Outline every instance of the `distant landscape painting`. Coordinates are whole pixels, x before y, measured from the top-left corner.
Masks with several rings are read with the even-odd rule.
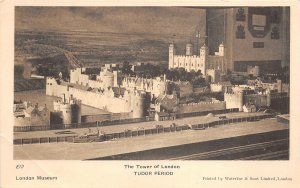
[[[289,160],[290,56],[290,7],[77,7],[15,6],[15,16],[14,103],[13,107],[14,119],[14,159],[41,160]]]

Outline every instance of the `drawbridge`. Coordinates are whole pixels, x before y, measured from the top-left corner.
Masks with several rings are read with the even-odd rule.
[[[82,67],[81,66],[78,60],[72,53],[73,52],[65,52],[64,54],[68,60],[69,63],[72,69],[78,68]]]

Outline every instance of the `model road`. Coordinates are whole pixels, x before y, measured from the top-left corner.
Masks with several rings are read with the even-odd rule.
[[[232,137],[221,139],[185,144],[140,151],[132,152],[96,158],[92,158],[92,160],[163,160],[245,160],[280,159],[289,159],[289,130],[279,130],[264,133],[260,133],[235,137]]]
[[[288,150],[276,151],[273,152],[272,150],[284,147],[288,147],[288,140],[286,139],[281,139],[279,140],[271,141],[267,142],[252,144],[241,146],[229,148],[213,151],[183,156],[174,158],[170,158],[169,160],[197,160],[210,159],[214,159],[222,156],[223,157],[227,155],[234,156],[234,154],[246,153],[251,152],[251,153],[260,152],[258,151],[262,149],[264,150],[268,150],[271,152],[264,154],[260,154],[248,157],[238,158],[236,159],[243,160],[265,159],[271,159],[274,157],[282,156],[286,156],[287,153],[288,155]]]

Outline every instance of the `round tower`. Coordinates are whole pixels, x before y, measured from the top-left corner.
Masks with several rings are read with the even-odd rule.
[[[101,78],[104,84],[103,84],[105,88],[112,87],[114,86],[114,77],[113,73],[109,72],[110,71],[105,71],[101,76]]]
[[[133,118],[141,118],[145,116],[145,93],[135,92],[133,95],[134,98],[133,103]]]
[[[169,69],[175,68],[174,67],[174,57],[176,53],[175,50],[175,46],[172,42],[172,44],[170,44],[169,49]]]
[[[193,54],[193,47],[191,43],[187,43],[189,44],[186,44],[186,56],[192,56]]]
[[[72,105],[63,103],[61,104],[60,105],[60,110],[62,114],[63,125],[64,124],[65,124],[65,128],[69,128],[72,126],[70,125],[72,122],[72,115],[71,106]]]

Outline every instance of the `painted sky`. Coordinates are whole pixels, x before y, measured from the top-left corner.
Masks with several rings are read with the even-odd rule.
[[[199,28],[200,32],[204,33],[205,17],[205,10],[201,9],[195,9],[179,7],[16,7],[15,12],[15,22],[16,30],[22,29],[31,30],[73,30],[92,31],[103,32],[126,33],[172,34],[187,35],[192,35]]]

